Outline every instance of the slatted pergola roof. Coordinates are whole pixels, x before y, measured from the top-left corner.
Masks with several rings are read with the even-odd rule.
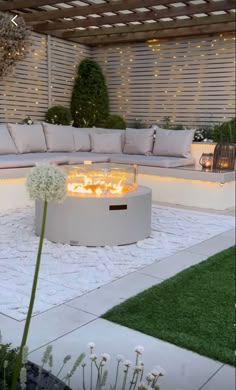
[[[172,0],[72,0],[60,2],[56,0],[0,0],[0,11],[7,11],[23,16],[27,24],[31,27],[33,31],[50,34],[62,38],[92,46],[102,44],[141,41],[163,38],[172,38],[182,36],[197,35],[213,33],[235,31],[235,0],[192,0],[188,1]]]

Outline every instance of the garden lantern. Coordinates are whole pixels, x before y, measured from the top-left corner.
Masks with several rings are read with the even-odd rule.
[[[208,171],[212,169],[213,161],[213,155],[214,157],[213,153],[203,153],[199,161],[199,163],[202,167],[202,170],[208,170]]]
[[[216,145],[214,153],[213,164],[213,169],[218,170],[234,170],[235,164],[236,153],[235,146],[234,144],[226,143],[220,143]]]

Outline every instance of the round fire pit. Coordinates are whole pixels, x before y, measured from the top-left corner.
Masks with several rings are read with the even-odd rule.
[[[148,237],[151,231],[151,189],[141,186],[137,186],[136,181],[136,166],[126,166],[119,168],[111,164],[93,164],[73,167],[68,168],[67,197],[63,203],[59,204],[51,202],[48,206],[48,210],[45,237],[52,242],[74,245],[92,246],[121,245],[133,243]],[[42,202],[36,201],[36,234],[40,234],[42,218]]]

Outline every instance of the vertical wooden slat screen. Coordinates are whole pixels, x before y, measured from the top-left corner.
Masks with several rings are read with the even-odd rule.
[[[181,38],[170,40],[155,40],[143,43],[138,43],[101,46],[93,49],[93,58],[97,60],[102,67],[106,77],[109,89],[111,112],[123,115],[129,123],[137,119],[150,123],[163,123],[164,117],[170,117],[172,122],[190,126],[199,126],[203,124],[211,124],[215,122],[221,122],[235,116],[235,38],[233,34],[227,33],[208,36]]]
[[[69,107],[70,98],[76,69],[81,59],[90,56],[90,49],[82,45],[76,44],[53,37],[48,37],[45,35],[32,33],[32,46],[30,52],[24,60],[18,62],[14,70],[9,74],[0,80],[0,122],[19,122],[29,115],[34,120],[40,120],[44,119],[45,113],[51,105],[61,104]]]

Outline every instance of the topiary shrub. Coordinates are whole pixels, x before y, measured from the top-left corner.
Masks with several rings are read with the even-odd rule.
[[[63,125],[70,125],[73,123],[71,113],[69,109],[63,106],[59,105],[49,108],[45,116],[46,123],[47,122],[52,124]]]
[[[215,143],[223,142],[236,143],[236,118],[234,118],[229,121],[215,126],[213,130],[213,139]]]
[[[106,83],[100,66],[93,60],[89,59],[81,60],[78,70],[78,74],[75,80],[71,101],[71,112],[75,127],[85,127],[100,126],[107,118],[109,114],[109,101]]]
[[[106,120],[104,126],[109,129],[126,129],[126,123],[122,116],[118,115],[110,115]]]

